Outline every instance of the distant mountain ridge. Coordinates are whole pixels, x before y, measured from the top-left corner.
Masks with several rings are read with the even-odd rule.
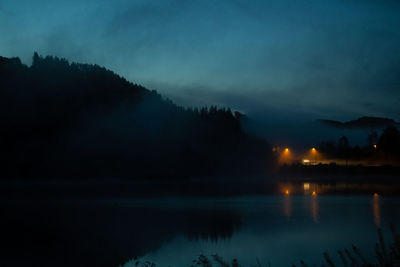
[[[364,116],[366,117],[361,117],[355,120],[351,120],[346,122],[342,122],[334,120],[328,120],[324,119],[316,120],[320,123],[334,127],[338,128],[351,129],[357,129],[378,128],[384,128],[390,126],[396,126],[400,125],[400,123],[392,119],[379,117],[372,117]]]

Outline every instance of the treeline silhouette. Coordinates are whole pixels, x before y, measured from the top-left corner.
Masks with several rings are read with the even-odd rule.
[[[264,174],[273,160],[270,147],[267,142],[244,133],[240,125],[241,113],[215,107],[197,109],[181,107],[162,97],[156,92],[132,83],[110,71],[97,65],[70,63],[66,60],[51,56],[43,57],[34,52],[32,66],[23,65],[19,58],[0,58],[0,104],[2,120],[0,128],[1,172],[3,178],[26,177],[55,178],[124,177],[132,179],[152,178],[152,179],[193,177],[198,176],[220,176],[228,174]]]
[[[371,130],[367,138],[365,146],[351,146],[346,136],[342,136],[337,143],[330,141],[320,143],[317,147],[320,157],[328,163],[324,164],[320,163],[316,165],[305,165],[298,162],[290,165],[284,164],[279,171],[282,180],[291,181],[304,182],[305,176],[307,181],[312,182],[335,183],[370,183],[389,184],[393,185],[390,190],[382,189],[387,194],[398,194],[399,190],[397,186],[400,173],[400,132],[395,126],[389,126],[379,135],[375,130]],[[337,190],[338,194],[348,192],[353,193],[357,192],[362,193],[370,189],[363,187],[358,188],[342,189]],[[340,164],[336,162],[342,160]]]
[[[400,161],[400,131],[394,126],[387,126],[382,132],[380,136],[378,134],[375,130],[371,130],[367,138],[365,146],[351,146],[346,136],[342,136],[337,143],[330,141],[320,143],[317,147],[324,157],[325,158],[332,158],[350,160],[372,160],[385,162],[388,164],[392,164]]]

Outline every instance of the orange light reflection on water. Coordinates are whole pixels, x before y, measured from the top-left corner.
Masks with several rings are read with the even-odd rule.
[[[374,198],[372,200],[372,212],[374,224],[378,227],[380,227],[381,223],[380,208],[380,200],[378,196],[375,196],[376,192],[374,195]]]
[[[291,198],[289,194],[288,194],[284,196],[283,203],[283,212],[286,218],[290,219],[292,210],[292,205]]]
[[[311,200],[311,212],[313,220],[316,223],[318,223],[318,199],[315,197],[314,196]]]

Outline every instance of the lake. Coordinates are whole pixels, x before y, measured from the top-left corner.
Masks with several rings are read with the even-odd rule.
[[[321,265],[323,258],[322,252],[328,251],[334,260],[338,260],[337,251],[355,245],[361,250],[365,257],[373,259],[375,244],[378,238],[376,232],[377,227],[383,228],[386,241],[392,242],[389,225],[393,224],[400,228],[400,198],[387,196],[316,195],[268,195],[215,198],[189,197],[90,199],[48,201],[44,200],[3,200],[1,211],[1,240],[3,249],[0,261],[0,266],[122,266],[126,267],[135,266],[134,258],[143,261],[149,260],[160,266],[188,266],[201,254],[208,256],[215,254],[230,262],[236,258],[242,266],[255,266],[258,260],[264,267],[269,263],[273,266],[289,266],[293,263],[298,264],[301,259],[310,265]]]

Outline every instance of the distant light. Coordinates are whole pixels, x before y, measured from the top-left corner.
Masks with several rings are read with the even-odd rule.
[[[304,190],[309,190],[310,186],[310,184],[308,183],[304,183],[303,188],[304,186]]]
[[[375,143],[373,146],[374,149],[377,149],[377,145]]]
[[[374,198],[378,198],[380,196],[376,193],[374,193],[373,196]]]
[[[308,159],[303,159],[303,163],[310,163],[310,160]]]
[[[289,148],[285,148],[284,151],[284,152],[288,153],[289,152]]]
[[[289,190],[287,189],[286,188],[285,194],[288,195],[290,194]]]
[[[313,191],[312,194],[312,196],[316,196],[316,191]]]
[[[317,151],[314,147],[310,150],[314,153],[318,152]]]

